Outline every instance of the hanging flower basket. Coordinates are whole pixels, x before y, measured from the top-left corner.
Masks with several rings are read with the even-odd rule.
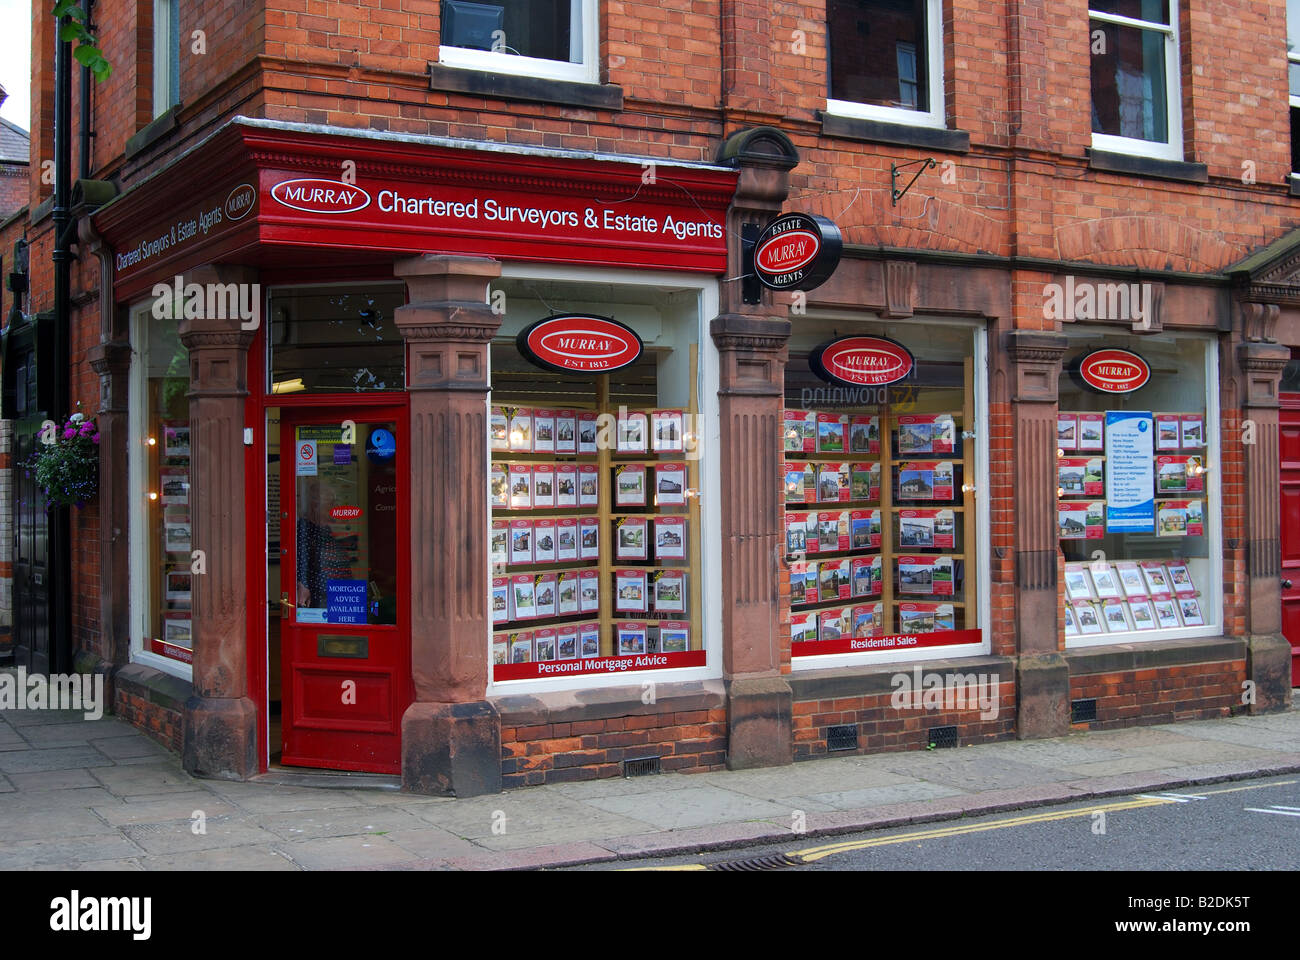
[[[38,485],[45,494],[47,511],[58,506],[81,506],[95,497],[97,490],[100,434],[94,422],[80,413],[73,413],[62,426],[54,428],[52,438],[47,434],[39,435],[28,466]]]

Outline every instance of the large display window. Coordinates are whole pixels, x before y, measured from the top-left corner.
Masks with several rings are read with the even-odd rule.
[[[136,310],[132,316],[131,441],[129,466],[133,496],[130,513],[132,552],[132,641],[134,657],[187,676],[193,659],[192,620],[193,551],[190,504],[191,464],[188,352],[179,339],[176,320],[153,317],[151,305]]]
[[[785,553],[790,578],[791,652],[795,667],[861,662],[864,657],[901,661],[984,649],[987,521],[981,479],[986,472],[984,332],[967,325],[811,319],[798,322],[789,348],[782,429]],[[855,385],[835,381],[834,354],[848,379],[886,381]]]
[[[556,679],[571,682],[599,682],[609,674],[705,668],[711,619],[707,597],[718,589],[709,572],[718,570],[716,537],[708,526],[708,430],[717,381],[711,351],[701,351],[704,288],[604,284],[508,274],[492,285],[491,298],[505,307],[503,324],[491,347],[491,390],[489,400],[489,538],[492,682]],[[549,317],[589,318],[556,322],[583,337],[604,318],[625,326],[643,343],[638,359],[610,373],[562,371],[545,366],[516,340],[521,331]]]
[[[1070,341],[1059,385],[1058,446],[1058,531],[1065,562],[1063,619],[1067,647],[1216,633],[1222,630],[1220,571],[1216,557],[1221,557],[1217,353],[1212,338],[1165,332],[1158,339],[1079,327],[1066,330]]]

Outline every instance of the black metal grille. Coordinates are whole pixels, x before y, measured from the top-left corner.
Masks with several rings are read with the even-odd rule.
[[[1071,701],[1071,723],[1079,723],[1089,722],[1097,720],[1097,698],[1088,699],[1080,699]]]
[[[956,747],[958,743],[958,736],[957,727],[951,725],[931,728],[928,731],[928,743],[935,748],[943,748]]]
[[[711,864],[706,867],[710,870],[729,872],[752,872],[779,869],[786,867],[803,865],[804,861],[801,857],[784,854],[766,856],[735,861],[725,861]]]
[[[827,743],[828,751],[839,751],[856,750],[858,746],[857,726],[852,725],[839,725],[827,727]]]
[[[629,759],[623,760],[623,769],[624,777],[634,777],[662,773],[660,756],[642,758]]]

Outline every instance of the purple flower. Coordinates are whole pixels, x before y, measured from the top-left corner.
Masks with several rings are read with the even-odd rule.
[[[100,435],[97,431],[92,438],[94,444],[99,444],[100,440]]]
[[[73,439],[76,435],[76,430],[72,427],[68,427],[63,431],[63,435],[64,439]]]
[[[78,433],[83,438],[91,435],[94,431],[94,424],[90,421],[84,421],[81,425]]]

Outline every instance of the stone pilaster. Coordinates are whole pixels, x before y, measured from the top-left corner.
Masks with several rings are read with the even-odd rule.
[[[239,319],[184,318],[179,321],[179,336],[189,353],[190,375],[189,410],[191,447],[190,486],[190,516],[193,551],[203,551],[206,573],[193,576],[193,695],[185,705],[182,762],[191,774],[222,779],[245,779],[257,772],[256,706],[248,694],[247,569],[244,511],[247,498],[243,442],[248,353],[255,331],[241,329]],[[185,282],[230,284],[256,282],[256,273],[246,268],[213,266],[195,269]]]
[[[486,303],[487,284],[500,275],[500,263],[484,258],[424,255],[397,262],[394,273],[406,282],[410,302],[396,311],[395,320],[408,346],[407,388],[410,395],[411,585],[410,604],[412,675],[416,698],[402,719],[402,785],[409,791],[467,797],[501,790],[499,714],[486,697],[490,623],[487,542],[487,435],[488,345],[501,323]]]
[[[1257,340],[1237,344],[1237,357],[1243,385],[1243,420],[1253,423],[1253,443],[1243,444],[1247,567],[1247,676],[1255,684],[1252,712],[1272,712],[1286,709],[1290,702],[1291,672],[1291,647],[1281,632],[1280,500],[1279,387],[1282,372],[1290,358],[1290,348],[1275,342]],[[1262,326],[1257,314],[1271,312],[1275,318],[1279,308],[1270,304],[1242,303],[1246,333]],[[1224,444],[1235,438],[1223,437]]]
[[[741,281],[724,283],[720,315],[711,322],[711,334],[719,353],[720,464],[722,502],[713,508],[721,510],[722,546],[723,667],[728,696],[728,765],[732,770],[793,762],[792,691],[780,673],[779,564],[782,551],[780,465],[782,458],[781,427],[787,347],[791,326],[766,290],[758,304],[745,304]],[[737,132],[723,144],[719,158],[740,168],[740,176],[729,214],[729,277],[740,277],[744,272],[746,224],[753,235],[780,212],[788,191],[789,171],[798,163],[798,153],[785,135],[768,127]]]
[[[1067,341],[1061,333],[1017,329],[1005,335],[1012,389],[1016,485],[1015,532],[1018,722],[1018,736],[1023,739],[1058,736],[1069,730],[1069,670],[1059,648],[1057,630],[1059,601],[1057,575],[1058,535],[1056,511],[1058,382]]]

